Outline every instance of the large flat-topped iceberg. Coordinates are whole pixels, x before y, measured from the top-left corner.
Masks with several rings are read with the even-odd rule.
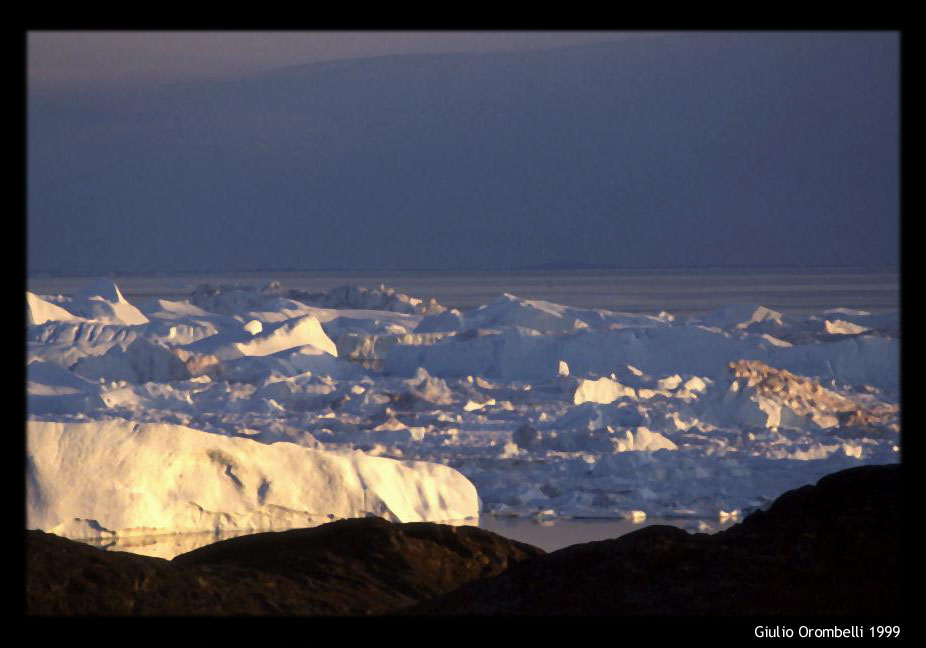
[[[402,462],[356,452],[338,453],[315,450],[284,442],[269,444],[203,432],[182,426],[162,424],[139,424],[119,419],[82,423],[27,422],[27,528],[40,529],[73,538],[182,532],[244,530],[255,531],[310,526],[333,519],[374,515],[401,522],[438,521],[479,517],[479,501],[474,485],[460,473],[444,465],[425,462]]]
[[[770,343],[760,335],[740,338],[696,325],[624,327],[618,330],[585,330],[563,335],[538,335],[525,329],[511,328],[476,336],[458,336],[427,345],[396,345],[388,351],[385,361],[385,373],[409,377],[422,366],[432,375],[442,377],[478,375],[506,380],[547,380],[559,374],[559,363],[565,361],[574,376],[607,375],[630,364],[651,375],[668,376],[678,372],[702,376],[718,376],[726,373],[729,360],[755,359],[796,372],[826,380],[875,385],[887,389],[896,389],[899,384],[899,340],[876,337],[855,337],[830,343],[783,347]]]

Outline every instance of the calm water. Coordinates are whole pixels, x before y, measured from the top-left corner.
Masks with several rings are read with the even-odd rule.
[[[690,532],[714,533],[728,528],[740,520],[730,519],[723,522],[715,520],[698,520],[671,518],[647,518],[641,522],[622,519],[562,519],[543,521],[521,518],[481,516],[478,526],[503,536],[539,547],[549,552],[575,544],[604,540],[615,538],[651,525],[668,525],[681,527]]]
[[[737,520],[729,520],[725,522],[653,518],[648,518],[642,522],[619,519],[605,520],[562,519],[543,521],[521,518],[490,516],[480,516],[478,521],[473,520],[449,522],[448,524],[476,526],[515,540],[539,547],[550,552],[572,545],[615,538],[654,524],[679,526],[691,532],[699,531],[711,533],[728,528]],[[122,551],[168,559],[211,543],[245,534],[245,532],[227,532],[222,534],[204,533],[168,534],[120,538],[115,544],[112,540],[84,540],[89,544],[109,551]]]
[[[655,314],[664,310],[677,315],[692,315],[735,303],[756,303],[790,314],[804,314],[839,307],[881,312],[900,309],[900,274],[895,270],[881,268],[851,269],[805,269],[600,270],[526,271],[501,273],[416,271],[370,273],[292,272],[146,277],[114,277],[127,300],[139,303],[152,298],[179,300],[188,296],[200,283],[235,283],[259,288],[272,280],[280,280],[286,287],[313,292],[323,292],[341,285],[377,286],[381,283],[414,297],[435,298],[444,305],[463,308],[485,304],[505,292],[529,299],[540,299],[573,306]],[[56,277],[34,277],[27,280],[27,290],[39,294],[70,294],[88,285],[94,278]]]

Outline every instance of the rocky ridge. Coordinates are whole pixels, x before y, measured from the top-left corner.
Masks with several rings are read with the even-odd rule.
[[[817,483],[784,493],[768,510],[757,511],[730,529],[713,535],[688,533],[675,527],[654,525],[612,540],[576,545],[549,553],[478,528],[424,523],[393,524],[378,518],[344,520],[309,529],[257,534],[222,541],[179,556],[171,561],[99,549],[38,531],[26,531],[26,610],[30,615],[345,615],[636,616],[665,615],[708,616],[875,616],[893,618],[902,610],[901,465],[858,467],[826,476]]]

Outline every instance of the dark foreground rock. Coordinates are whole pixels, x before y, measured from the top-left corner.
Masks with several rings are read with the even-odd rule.
[[[376,517],[338,521],[318,527],[275,533],[262,533],[225,540],[167,560],[119,552],[105,552],[91,546],[38,531],[26,531],[26,614],[43,615],[364,615],[389,613],[441,594],[473,580],[494,576],[520,560],[542,554],[541,550],[474,527],[458,527],[426,523],[392,524]]]
[[[616,539],[573,546],[520,563],[498,576],[470,584],[405,611],[410,614],[449,615],[731,615],[772,616],[845,615],[855,616],[884,615],[895,616],[901,612],[901,465],[859,467],[833,474],[812,485],[783,494],[767,511],[753,513],[740,524],[716,535],[690,534],[670,526],[652,526]]]
[[[690,534],[674,527],[651,526],[613,540],[576,545],[551,553],[472,527],[454,527],[429,523],[393,524],[377,518],[345,520],[310,529],[238,537],[200,548],[169,561],[119,552],[109,552],[37,531],[27,531],[26,612],[35,615],[369,615],[394,613],[424,615],[702,615],[798,616],[819,615],[896,617],[901,609],[901,466],[864,466],[827,476],[817,484],[785,493],[767,511],[754,513],[738,525],[716,535]]]

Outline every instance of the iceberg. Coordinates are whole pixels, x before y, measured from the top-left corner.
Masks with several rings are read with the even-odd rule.
[[[74,315],[64,308],[42,298],[28,291],[26,293],[26,327],[43,324],[50,321],[83,321],[83,319]]]
[[[27,422],[27,529],[39,529],[73,538],[235,530],[259,531],[311,526],[332,519],[373,515],[399,522],[454,520],[479,517],[479,500],[474,485],[460,473],[443,465],[425,462],[402,462],[356,452],[338,453],[315,450],[284,442],[264,444],[248,439],[211,434],[179,425],[139,424],[119,419],[83,423]]]
[[[359,515],[434,521],[482,513],[524,516],[624,518],[640,512],[651,518],[678,515],[715,521],[722,512],[755,510],[786,490],[852,465],[900,461],[900,339],[898,315],[844,309],[795,317],[758,306],[733,306],[692,318],[631,314],[568,306],[506,294],[480,307],[438,310],[436,302],[382,290],[338,289],[313,297],[272,284],[261,290],[244,287],[201,288],[182,301],[152,300],[139,309],[148,322],[132,317],[134,307],[111,280],[104,280],[73,297],[27,294],[27,446],[30,525],[65,534],[125,534],[276,529]],[[92,302],[96,312],[79,311],[82,302]]]
[[[63,307],[73,314],[81,318],[109,323],[132,325],[141,325],[146,324],[150,321],[140,310],[125,299],[118,287],[112,279],[104,277],[98,280],[83,290],[74,295],[72,299],[65,303]]]

